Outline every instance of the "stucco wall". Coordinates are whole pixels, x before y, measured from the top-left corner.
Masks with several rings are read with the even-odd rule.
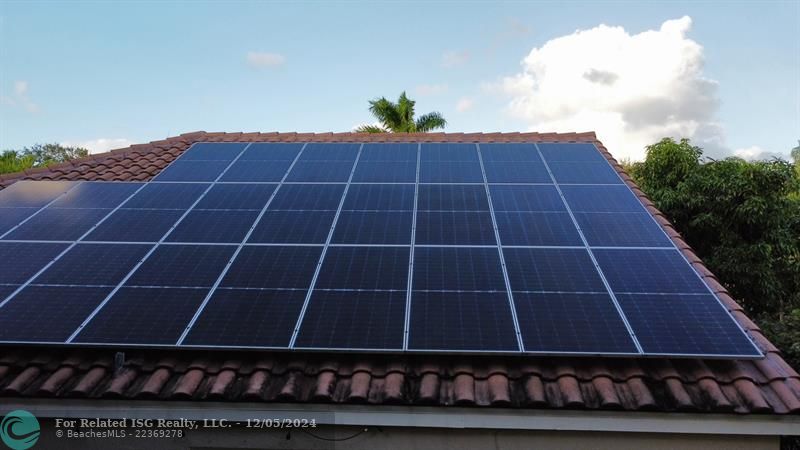
[[[452,448],[463,450],[481,449],[528,450],[533,448],[548,449],[608,449],[621,450],[695,449],[702,450],[723,449],[728,450],[779,449],[779,438],[770,436],[744,436],[630,433],[497,430],[384,427],[372,427],[352,439],[336,442],[327,441],[319,438],[345,438],[360,432],[360,428],[320,426],[309,430],[315,437],[301,431],[251,429],[236,427],[223,430],[206,429],[190,430],[181,438],[136,438],[129,433],[125,438],[94,438],[72,439],[56,437],[56,431],[66,432],[64,428],[56,429],[52,420],[43,420],[41,436],[34,449],[71,449],[94,450],[106,449],[121,450],[136,449],[159,450],[164,449],[209,450],[232,449],[312,449],[316,450],[335,449],[410,449],[419,450]]]

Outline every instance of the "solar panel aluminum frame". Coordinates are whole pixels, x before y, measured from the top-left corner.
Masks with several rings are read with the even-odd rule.
[[[706,287],[706,290],[716,298],[719,305],[727,313],[729,318],[734,321],[738,328],[748,339],[758,355],[730,355],[712,354],[708,355],[700,354],[690,354],[680,353],[676,354],[668,353],[656,353],[630,354],[633,356],[648,358],[664,357],[677,358],[696,358],[701,357],[711,359],[754,359],[763,358],[763,353],[752,340],[739,323],[735,320],[719,298],[702,278],[695,268],[691,265],[682,252],[676,247],[664,228],[658,222],[648,210],[648,214],[672,244],[672,247],[664,247],[652,248],[663,250],[676,249],[681,255],[684,261],[691,266],[695,274]],[[621,354],[615,353],[573,352],[559,351],[555,352],[543,351],[539,352],[521,351],[499,351],[461,350],[415,350],[410,351],[416,353],[439,354],[493,354],[516,355],[522,355],[571,356],[582,356],[617,357]],[[404,327],[404,345],[403,350],[392,349],[354,348],[343,349],[337,348],[302,348],[303,351],[316,352],[316,351],[331,352],[343,352],[362,351],[374,353],[402,353],[407,351],[407,334],[409,326],[409,318],[406,316]],[[210,346],[188,345],[178,345],[179,348],[188,347],[202,348],[210,350],[222,350],[229,351],[239,349],[243,350],[254,349],[267,349],[279,351],[290,351],[295,350],[291,347],[240,346]],[[81,343],[81,346],[98,347],[129,347],[132,345],[145,348],[149,347],[160,348],[175,348],[177,345],[161,344],[144,344],[140,345],[130,344],[103,344]],[[164,182],[163,183],[210,183],[208,190],[216,184],[241,184],[239,183],[219,181],[230,166],[226,167],[215,181],[211,182],[190,181]],[[553,179],[554,184],[544,183],[490,183],[493,185],[554,185],[560,185]],[[641,199],[633,193],[628,185],[622,178],[617,170],[611,167],[614,171],[621,182],[632,195],[637,198],[637,201],[641,204]],[[540,247],[549,248],[573,248],[573,247],[553,246],[502,246],[508,248],[520,247],[523,248],[536,248]],[[348,184],[376,184],[365,182],[352,182],[353,171],[358,166],[358,157],[353,166]],[[598,249],[611,248],[640,249],[644,247],[592,247],[587,245],[586,247],[574,247],[574,248]],[[40,343],[28,342],[16,342],[20,345],[53,344],[66,344],[63,342],[44,342]],[[340,182],[312,182],[306,183],[296,182],[287,182],[286,184],[344,184]],[[415,190],[415,196],[418,189],[419,181],[418,175],[419,167],[419,153],[422,144],[418,144],[417,180]],[[484,176],[484,183],[425,183],[428,184],[482,184],[489,188]],[[250,244],[253,245],[280,245],[284,246],[291,245],[306,246],[310,244],[298,243],[300,244]],[[544,158],[537,144],[533,143],[542,161],[547,165],[547,161]],[[360,246],[364,247],[372,245],[348,244],[329,244],[335,246]],[[496,247],[492,245],[481,246],[467,245],[455,245],[452,247]],[[592,186],[596,183],[563,183],[566,185],[583,185]],[[39,211],[45,208],[62,196],[67,193],[63,193],[46,205],[40,208]],[[232,164],[240,157],[247,147],[245,147],[230,164]],[[161,242],[156,244],[151,252],[159,245],[171,245],[172,243]],[[208,191],[207,189],[197,200],[199,202]],[[408,183],[377,183],[380,184],[410,184]],[[377,244],[374,246],[386,247],[395,245],[382,245]],[[284,180],[291,169],[291,166],[284,175]],[[197,202],[187,210],[187,212],[193,209]],[[293,339],[296,337],[298,329],[293,333]],[[412,252],[416,245],[412,245],[410,251]],[[432,245],[430,247],[446,247],[444,246]],[[413,264],[413,258],[411,258],[408,264]],[[360,145],[364,146],[362,142],[353,142]],[[593,144],[595,150],[599,152],[597,146]],[[409,277],[409,287],[413,278]],[[214,288],[209,292],[209,296],[214,292]],[[610,165],[609,160],[605,157],[606,163]],[[646,211],[645,205],[642,203],[642,208]],[[276,184],[274,181],[265,184]],[[137,265],[131,272],[135,271],[138,267]],[[125,242],[114,242],[118,244],[122,244]],[[420,245],[420,247],[428,247],[427,245]],[[318,262],[317,271],[321,265]],[[120,284],[121,285],[127,280],[123,280]],[[341,210],[341,202],[338,209]],[[54,243],[54,241],[46,241],[50,243]],[[8,343],[16,343],[14,342],[4,341]],[[260,184],[258,183],[246,183],[249,184]],[[560,194],[563,201],[563,194]],[[222,245],[232,245],[230,244],[219,244]],[[249,145],[251,143],[241,143]],[[199,244],[206,245],[204,242]],[[13,231],[13,228],[7,232]],[[64,241],[68,243],[72,241]],[[500,243],[498,240],[498,248]],[[67,344],[71,344],[68,340]],[[416,220],[416,213],[414,217]]]

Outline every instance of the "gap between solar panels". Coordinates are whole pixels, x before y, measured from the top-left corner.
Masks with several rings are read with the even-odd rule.
[[[0,343],[78,346],[164,347],[219,349],[272,349],[280,351],[580,355],[647,357],[761,358],[761,352],[598,149],[590,143],[196,143],[149,182],[20,181],[0,192]]]

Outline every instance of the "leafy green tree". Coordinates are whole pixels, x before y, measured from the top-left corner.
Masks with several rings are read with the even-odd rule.
[[[70,160],[87,156],[89,153],[87,149],[81,147],[63,146],[59,144],[54,143],[50,144],[36,144],[30,147],[26,147],[21,150],[7,150],[0,154],[0,173],[9,173],[21,171],[33,167],[41,167],[65,162]]]
[[[420,116],[415,121],[415,102],[407,97],[405,92],[402,92],[397,103],[392,102],[383,97],[369,102],[369,110],[381,124],[380,126],[368,125],[357,128],[357,132],[373,133],[394,132],[427,132],[439,129],[443,129],[446,125],[446,121],[439,112],[433,112]]]
[[[31,155],[22,155],[18,152],[13,150],[8,150],[0,153],[0,173],[9,173],[18,172],[33,167],[36,159]]]
[[[747,311],[762,324],[775,343],[792,339],[782,331],[790,328],[788,319],[798,323],[794,310],[800,308],[800,216],[799,177],[792,164],[779,160],[750,162],[732,157],[717,161],[702,159],[702,150],[684,139],[678,142],[668,138],[648,147],[645,161],[631,165],[631,176],[656,205],[671,221],[686,240]],[[796,365],[800,365],[800,351],[791,354],[793,347],[783,347],[787,357]]]

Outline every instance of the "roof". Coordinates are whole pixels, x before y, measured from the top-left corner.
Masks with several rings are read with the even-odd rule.
[[[223,401],[392,404],[437,406],[454,405],[515,408],[563,408],[734,413],[800,414],[800,375],[785,362],[776,347],[769,342],[666,219],[653,205],[592,133],[486,133],[368,134],[342,133],[209,133],[200,131],[91,156],[53,166],[0,176],[0,189],[20,179],[148,181],[195,142],[590,142],[596,144],[746,331],[767,357],[759,360],[729,360],[559,357],[317,354],[265,352],[197,352],[189,350],[127,350],[124,364],[115,367],[114,358],[117,349],[55,349],[0,346],[0,397],[96,398]]]

